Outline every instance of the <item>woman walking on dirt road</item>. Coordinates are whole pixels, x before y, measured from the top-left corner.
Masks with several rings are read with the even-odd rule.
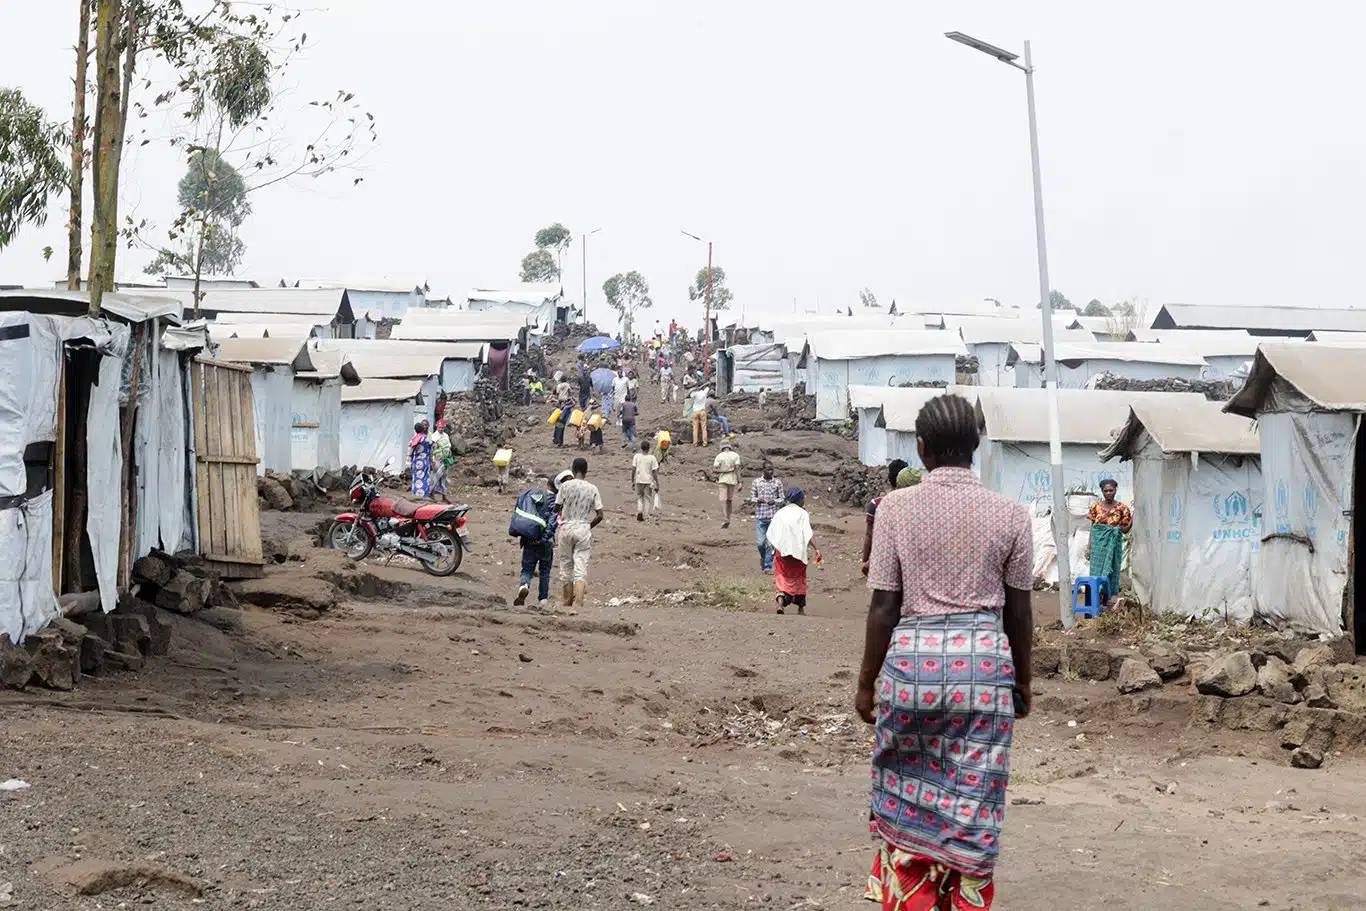
[[[877,510],[867,583],[872,593],[855,707],[862,720],[877,726],[872,759],[871,833],[879,845],[864,897],[880,902],[884,911],[942,911],[990,908],[994,895],[993,875],[1004,817],[1014,724],[1030,710],[1032,543],[1030,515],[1022,506],[985,488],[970,468],[980,438],[975,410],[965,397],[943,394],[927,402],[915,422],[918,452],[928,473],[918,485],[888,493]],[[875,702],[875,685],[880,673],[883,681]]]

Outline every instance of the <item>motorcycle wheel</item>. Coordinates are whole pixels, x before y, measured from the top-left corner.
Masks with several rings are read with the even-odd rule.
[[[432,555],[419,555],[418,559],[425,571],[432,575],[442,577],[448,576],[459,570],[463,557],[463,548],[456,538],[446,528],[433,527],[428,530],[427,540],[431,543],[449,548],[448,552],[442,559]]]
[[[364,528],[356,520],[350,521],[334,521],[329,531],[328,542],[330,547],[343,551],[348,558],[359,561],[368,556],[373,546],[373,541]]]

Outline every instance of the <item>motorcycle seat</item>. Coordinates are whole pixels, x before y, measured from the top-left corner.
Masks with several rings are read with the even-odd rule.
[[[404,518],[413,518],[424,504],[414,502],[400,498],[394,498],[393,507],[393,511],[396,516]]]

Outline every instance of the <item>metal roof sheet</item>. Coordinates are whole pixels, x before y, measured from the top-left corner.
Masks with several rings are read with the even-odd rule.
[[[368,378],[361,381],[358,385],[342,388],[341,401],[344,403],[388,400],[392,401],[421,400],[422,379],[396,379]]]
[[[1041,344],[1043,333],[1042,319],[1031,319],[991,317],[971,317],[952,319],[945,317],[946,328],[958,330],[966,345],[1016,342]],[[1094,335],[1088,330],[1059,328],[1055,326],[1054,333],[1055,342],[1091,343],[1095,341]]]
[[[1366,358],[1358,346],[1336,347],[1319,343],[1264,343],[1258,350],[1248,377],[1243,386],[1224,407],[1231,413],[1253,418],[1261,408],[1274,379],[1281,378],[1322,411],[1366,412]]]
[[[1211,329],[1243,329],[1266,332],[1306,333],[1316,330],[1366,331],[1366,309],[1333,309],[1325,308],[1205,305],[1170,303],[1160,308],[1152,323],[1153,328]]]
[[[836,329],[822,329],[809,335],[802,356],[804,362],[809,357],[826,360],[845,360],[884,356],[966,355],[966,348],[957,333],[939,330],[886,328]]]
[[[257,338],[214,339],[219,348],[218,359],[231,362],[290,366],[297,371],[310,371],[316,369],[303,338]]]
[[[1113,391],[1061,389],[1059,393],[1059,421],[1062,443],[1108,445],[1113,441],[1113,431],[1124,423],[1133,404],[1150,399],[1204,401],[1203,395],[1191,393]],[[988,439],[1005,442],[1045,442],[1049,441],[1047,390],[998,387],[979,395],[979,410],[983,417]]]
[[[1055,357],[1057,361],[1111,360],[1172,365],[1205,365],[1204,357],[1178,346],[1136,342],[1107,342],[1099,341],[1091,344],[1059,343],[1055,345]],[[1007,358],[1008,366],[1020,362],[1034,364],[1042,362],[1042,348],[1039,344],[1013,343]]]
[[[1168,454],[1195,452],[1242,455],[1256,455],[1260,453],[1260,442],[1254,420],[1224,412],[1223,403],[1210,401],[1200,397],[1183,396],[1179,399],[1145,399],[1131,405],[1128,419],[1122,426],[1116,439],[1102,453],[1102,459],[1131,458],[1141,432],[1146,430],[1163,452]]]

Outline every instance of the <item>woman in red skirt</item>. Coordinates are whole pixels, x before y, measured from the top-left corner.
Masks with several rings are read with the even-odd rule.
[[[777,593],[775,599],[777,606],[776,613],[783,614],[787,606],[795,604],[799,614],[804,614],[807,601],[807,555],[808,547],[814,550],[817,566],[822,562],[820,550],[815,546],[809,515],[803,507],[804,493],[800,487],[790,487],[786,492],[787,504],[774,515],[767,532],[767,539],[775,554],[774,567]]]

